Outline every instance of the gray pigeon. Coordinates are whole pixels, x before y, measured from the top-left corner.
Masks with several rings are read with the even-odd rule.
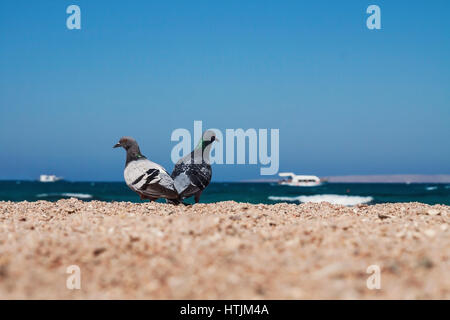
[[[210,163],[209,157],[213,141],[218,141],[213,130],[208,130],[204,132],[198,146],[188,155],[182,158],[176,163],[171,176],[174,181],[174,185],[180,197],[180,200],[193,196],[195,196],[195,203],[199,202],[202,191],[207,187],[211,180],[212,176],[212,169]]]
[[[135,139],[128,137],[122,137],[118,143],[113,148],[123,147],[126,151],[126,163],[124,173],[125,182],[129,187],[139,195],[141,199],[147,199],[151,201],[157,200],[159,198],[171,199],[177,201],[179,196],[174,186],[174,182],[170,176],[163,167],[149,160],[141,154],[139,147]]]

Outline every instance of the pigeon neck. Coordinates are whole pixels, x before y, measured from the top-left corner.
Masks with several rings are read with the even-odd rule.
[[[130,163],[129,162],[145,158],[141,153],[139,148],[137,145],[133,145],[135,146],[131,146],[129,149],[125,150],[127,151],[126,164]]]
[[[208,163],[210,162],[210,153],[212,145],[210,141],[205,141],[202,139],[194,150],[191,154],[191,158],[198,159],[201,157],[202,160]]]
[[[207,147],[211,144],[211,141],[206,141],[202,139],[201,139],[196,148],[194,149],[197,150],[201,150],[203,153]]]

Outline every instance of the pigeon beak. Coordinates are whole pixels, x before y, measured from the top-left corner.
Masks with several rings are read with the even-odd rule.
[[[217,138],[216,137],[214,141],[216,142],[220,142],[221,141]]]
[[[114,145],[113,148],[117,148],[123,146],[119,143],[118,143]]]

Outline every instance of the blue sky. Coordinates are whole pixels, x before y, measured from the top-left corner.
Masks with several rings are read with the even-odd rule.
[[[202,120],[205,128],[280,128],[280,171],[322,175],[416,173],[450,173],[450,18],[450,1],[86,1],[21,1],[1,0],[0,8],[0,179],[33,179],[42,173],[54,173],[72,180],[121,180],[125,157],[124,151],[111,148],[122,135],[135,136],[147,157],[171,170],[170,152],[175,143],[170,141],[171,132],[177,128],[193,129],[193,120]],[[223,165],[214,167],[214,181],[226,181],[259,178],[259,165]],[[81,7],[82,30],[66,29],[66,9],[71,3]],[[380,5],[382,30],[366,29],[366,8],[371,4]]]

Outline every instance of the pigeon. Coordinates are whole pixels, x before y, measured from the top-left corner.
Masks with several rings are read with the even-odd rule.
[[[209,159],[212,143],[218,140],[212,130],[208,130],[204,132],[200,141],[196,148],[188,155],[182,158],[177,162],[171,175],[174,182],[174,186],[178,193],[181,201],[192,196],[195,196],[195,203],[198,203],[203,190],[207,187],[211,180],[212,176],[212,170]]]
[[[142,200],[147,199],[151,201],[157,200],[159,198],[173,199],[174,201],[178,201],[179,196],[174,186],[174,181],[162,166],[149,160],[141,154],[138,144],[135,139],[128,137],[122,137],[118,143],[113,148],[123,147],[126,151],[126,163],[124,173],[125,181],[129,188],[137,193]]]

